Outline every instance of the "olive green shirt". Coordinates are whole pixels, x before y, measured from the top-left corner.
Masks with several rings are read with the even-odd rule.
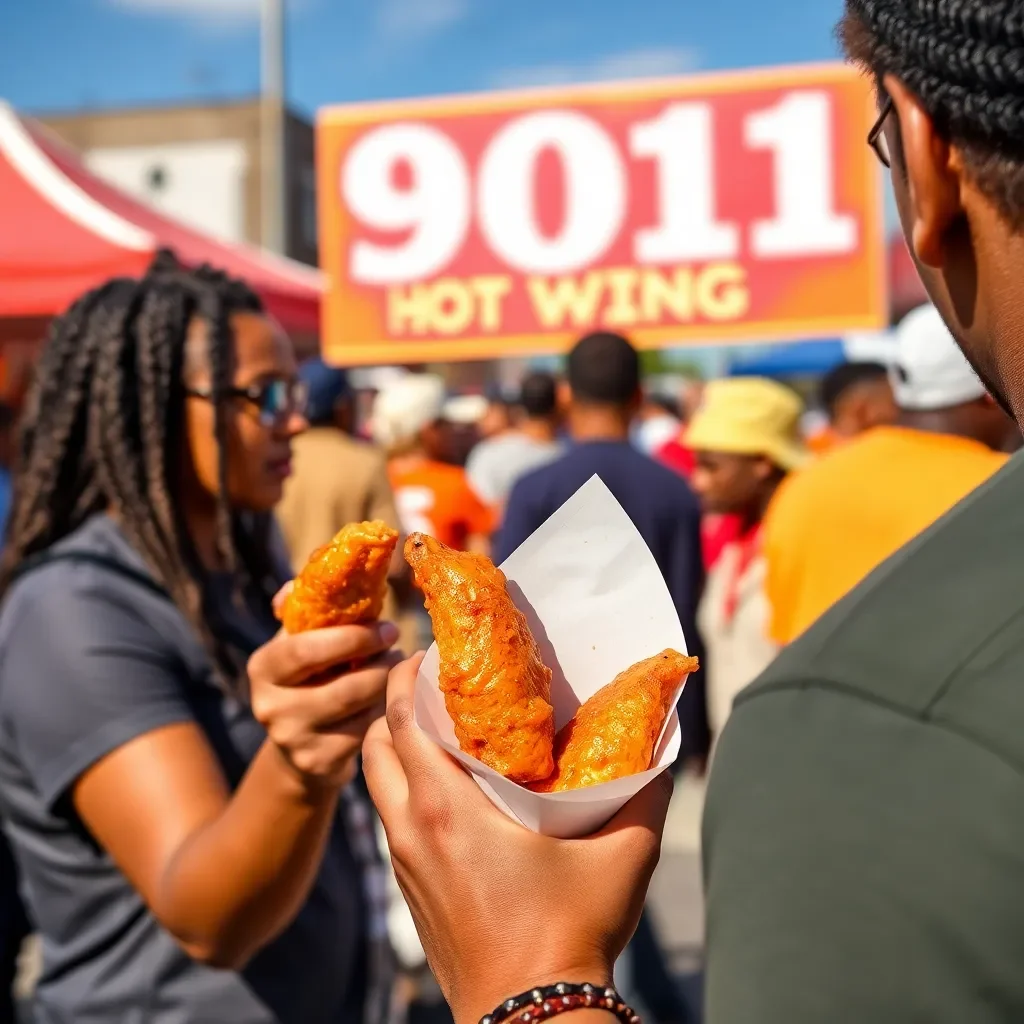
[[[981,1024],[1024,1020],[1024,460],[1018,459],[882,566],[780,656],[761,678],[739,696],[713,765],[703,825],[707,923],[706,1024]]]

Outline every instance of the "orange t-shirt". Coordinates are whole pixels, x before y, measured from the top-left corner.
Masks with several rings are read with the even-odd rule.
[[[771,608],[770,636],[781,645],[792,641],[887,558],[920,533],[1005,464],[1007,457],[966,438],[896,427],[878,427],[854,438],[787,478],[774,497],[764,522],[764,552],[767,562],[766,590]]]
[[[834,432],[831,427],[826,427],[806,439],[806,446],[814,455],[819,456],[831,451],[841,443],[841,439]]]
[[[398,512],[405,533],[421,532],[429,534],[449,546],[461,550],[465,549],[468,536],[473,535],[490,535],[496,527],[495,513],[481,502],[470,487],[464,469],[433,460],[421,460],[410,463],[399,460],[389,465],[389,476]]]

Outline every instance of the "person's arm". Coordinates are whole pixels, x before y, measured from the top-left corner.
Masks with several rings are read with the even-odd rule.
[[[54,594],[21,625],[28,634],[7,652],[4,677],[15,680],[14,713],[21,756],[44,798],[55,807],[68,795],[90,834],[108,852],[162,924],[193,958],[222,967],[239,967],[289,923],[305,899],[317,871],[341,786],[352,776],[361,740],[371,721],[378,716],[388,663],[378,655],[394,637],[394,628],[346,627],[293,636],[281,634],[253,656],[249,669],[252,705],[269,736],[233,795],[187,701],[179,663],[153,628],[123,602],[104,602],[102,592],[84,600],[81,594]],[[358,671],[339,674],[332,666],[369,658]],[[70,628],[51,629],[55,614]]]
[[[184,722],[147,733],[113,751],[85,773],[72,790],[76,810],[100,845],[109,853],[161,923],[194,959],[216,966],[236,969],[291,921],[304,902],[317,873],[336,808],[338,789],[334,786],[310,788],[287,767],[279,751],[269,742],[261,748],[234,795],[230,794],[207,739],[195,723]]]
[[[420,655],[395,668],[389,681],[387,722],[377,721],[369,732],[363,749],[366,780],[386,831],[395,872],[415,920],[430,965],[458,1024],[473,1024],[507,998],[560,981],[610,985],[613,964],[636,927],[658,854],[671,791],[671,779],[664,773],[632,800],[597,835],[563,841],[532,833],[497,810],[470,777],[414,724],[412,702]],[[582,1024],[614,1019],[601,1011],[578,1011],[569,1018]]]

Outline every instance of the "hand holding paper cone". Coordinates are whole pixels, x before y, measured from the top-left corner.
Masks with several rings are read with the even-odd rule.
[[[554,773],[548,778],[529,787],[536,792],[548,793],[579,789],[645,771],[650,767],[656,744],[683,677],[698,668],[698,660],[668,649],[627,669],[586,701],[571,720],[560,730],[556,738]]]
[[[486,556],[456,551],[427,535],[411,534],[404,549],[418,586],[424,592],[440,657],[439,682],[461,749],[513,781],[525,783],[546,778],[553,770],[554,715],[550,700],[551,670],[544,665],[523,613],[514,605],[507,591],[505,576]]]
[[[510,597],[538,642],[538,657],[552,672],[549,697],[557,726],[564,726],[587,702],[628,666],[647,661],[655,651],[687,651],[679,616],[656,560],[630,519],[603,482],[594,476],[496,570],[491,567],[487,577],[500,579],[502,593]],[[678,665],[667,696],[668,707],[655,713],[653,750],[645,767],[606,781],[565,791],[539,792],[529,783],[545,781],[553,772],[515,781],[477,757],[463,742],[457,712],[446,693],[450,659],[476,658],[482,668],[509,665],[504,653],[492,658],[487,652],[488,637],[476,635],[485,614],[471,615],[460,594],[476,592],[464,569],[451,566],[451,578],[439,571],[427,596],[447,594],[450,607],[435,624],[437,640],[419,667],[415,692],[415,723],[464,767],[494,804],[531,831],[553,837],[570,838],[593,834],[677,758],[682,740],[674,707],[693,662]],[[642,763],[648,727],[642,724],[638,764]],[[488,567],[478,556],[458,556]],[[622,733],[632,735],[632,725],[624,724]],[[510,683],[519,678],[509,670]]]
[[[380,520],[347,525],[326,545],[315,551],[296,579],[281,608],[280,618],[287,632],[297,633],[315,629],[369,622],[379,618],[385,596],[388,572],[398,538],[398,533]]]

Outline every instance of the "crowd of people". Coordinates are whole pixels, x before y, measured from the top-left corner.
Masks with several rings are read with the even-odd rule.
[[[441,377],[412,369],[381,386],[363,423],[346,373],[315,361],[298,366],[291,344],[244,282],[161,255],[141,278],[112,280],[83,296],[52,328],[19,420],[12,474],[0,476],[5,533],[0,575],[0,1016],[11,1020],[15,953],[30,930],[41,936],[42,962],[31,1011],[42,1024],[202,1021],[272,1024],[395,1020],[395,964],[427,963],[459,1024],[524,1010],[524,1021],[572,1012],[630,1020],[614,982],[663,1024],[690,1019],[666,969],[644,903],[669,805],[670,779],[652,782],[596,835],[566,842],[530,832],[507,818],[413,722],[412,693],[421,652],[430,641],[429,619],[400,559],[392,564],[385,620],[294,635],[278,631],[274,607],[295,567],[345,523],[373,517],[502,560],[595,473],[609,487],[651,549],[701,668],[680,698],[681,771],[710,775],[702,847],[707,900],[706,1017],[710,1024],[1017,1020],[1024,1016],[1024,931],[1014,895],[1024,869],[1020,836],[1024,719],[1020,687],[1019,458],[1024,411],[1015,272],[1021,261],[1024,22],[1011,2],[847,0],[841,38],[878,85],[879,119],[868,141],[892,174],[901,221],[932,300],[898,324],[893,365],[843,364],[824,378],[817,399],[830,425],[808,438],[802,397],[777,380],[729,377],[668,395],[645,388],[636,349],[617,333],[587,334],[569,352],[563,375],[531,371],[513,397],[450,396]]]
[[[384,384],[361,423],[347,372],[314,359],[297,366],[288,343],[245,286],[211,270],[188,271],[164,255],[140,281],[115,281],[84,297],[54,329],[25,411],[17,483],[5,550],[7,595],[0,618],[0,720],[16,742],[0,761],[0,804],[29,907],[7,886],[5,971],[12,974],[15,944],[32,926],[44,937],[45,959],[35,1001],[40,1020],[56,1019],[69,1002],[124,1015],[145,996],[189,1012],[257,1020],[337,1020],[373,1004],[376,1020],[395,1013],[389,970],[393,951],[407,975],[424,966],[424,951],[398,886],[381,886],[388,857],[360,783],[350,783],[362,734],[377,713],[393,645],[411,652],[430,645],[430,622],[400,556],[393,561],[385,617],[398,628],[344,629],[321,652],[274,639],[273,597],[282,583],[345,523],[380,518],[403,532],[426,531],[454,547],[504,559],[594,474],[602,478],[655,556],[700,670],[680,699],[681,770],[702,774],[739,694],[794,640],[877,566],[1000,468],[1021,435],[972,370],[933,307],[921,307],[899,325],[895,365],[844,363],[823,378],[818,399],[830,425],[810,438],[803,436],[804,402],[792,387],[764,378],[724,378],[652,400],[630,340],[610,332],[586,335],[569,352],[563,376],[531,370],[514,397],[449,396],[441,376],[410,370]],[[693,1019],[672,980],[646,912],[626,956],[628,990],[657,1022]],[[365,658],[365,668],[337,670],[324,707],[298,708],[290,698],[305,672],[343,660],[338,653]],[[321,730],[340,718],[346,733],[327,742]],[[233,884],[219,880],[230,861]]]

